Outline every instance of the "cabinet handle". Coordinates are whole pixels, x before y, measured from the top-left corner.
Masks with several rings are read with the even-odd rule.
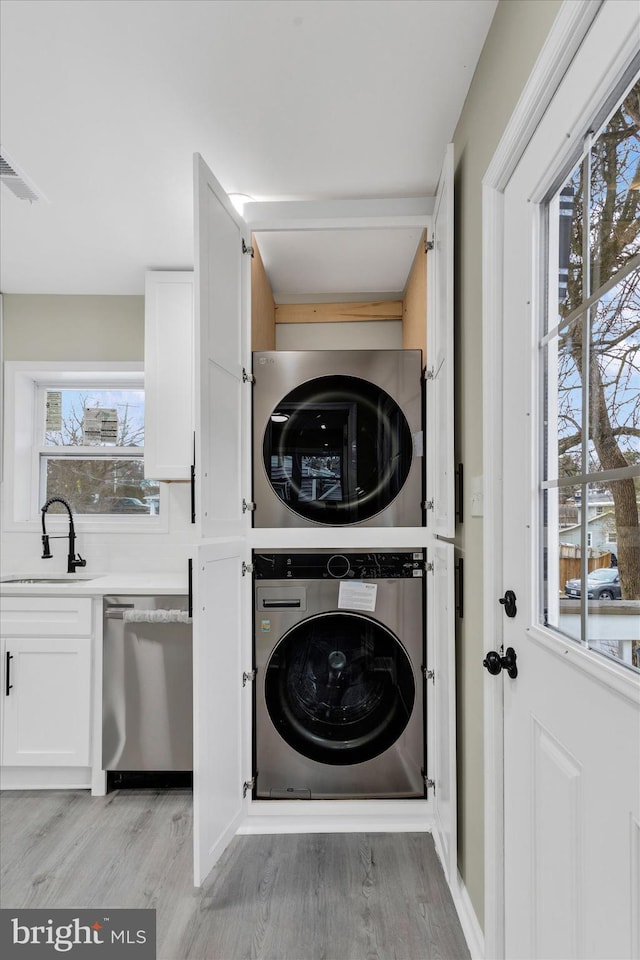
[[[9,696],[11,690],[13,686],[10,682],[10,664],[13,657],[8,650],[6,653],[6,696]]]
[[[193,561],[191,557],[188,560],[188,616],[193,617]]]
[[[195,524],[196,520],[195,501],[195,474],[196,452],[196,438],[194,432],[193,441],[193,461],[190,467],[190,477],[191,499],[191,523]]]

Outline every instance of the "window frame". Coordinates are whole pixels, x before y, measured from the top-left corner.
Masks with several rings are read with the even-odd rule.
[[[39,403],[44,387],[74,388],[89,384],[93,387],[144,388],[144,366],[142,361],[111,362],[5,361],[4,478],[3,529],[12,532],[31,532],[41,529],[40,483],[41,457],[42,450],[55,451],[55,446],[44,448]],[[74,514],[75,528],[82,532],[166,533],[169,528],[169,500],[165,483],[160,482],[160,511],[158,515],[123,514],[101,515]],[[126,450],[139,457],[144,448],[119,448],[118,456],[126,456]],[[51,515],[48,521],[53,527],[65,525],[65,518]],[[73,453],[91,451],[94,456],[96,448],[76,447]]]
[[[591,213],[589,186],[591,179],[591,152],[600,135],[629,92],[640,80],[640,56],[635,56],[581,139],[577,150],[565,159],[564,167],[558,170],[551,189],[539,199],[538,241],[540,304],[537,335],[538,433],[537,492],[539,500],[539,516],[545,520],[537,526],[538,588],[537,626],[550,631],[558,638],[570,640],[579,650],[637,674],[638,667],[607,654],[597,646],[597,638],[592,636],[594,610],[590,606],[587,588],[589,553],[594,537],[588,526],[590,521],[605,512],[603,508],[590,512],[590,488],[593,484],[639,477],[638,465],[614,469],[594,469],[590,457],[590,381],[585,383],[584,370],[581,381],[581,424],[580,469],[575,476],[559,477],[557,460],[550,464],[554,443],[558,438],[557,425],[558,411],[551,387],[558,384],[558,358],[551,347],[558,344],[561,333],[579,325],[588,356],[597,304],[615,287],[640,267],[640,255],[636,253],[595,289],[591,289],[590,264],[590,216],[583,229],[584,286],[582,302],[561,320],[558,316],[558,236],[561,191],[574,169],[582,166],[587,185],[583,207]],[[554,545],[559,541],[558,500],[560,490],[580,487],[582,505],[579,543],[581,551],[580,635],[574,636],[560,625],[560,599],[552,593],[558,579]]]

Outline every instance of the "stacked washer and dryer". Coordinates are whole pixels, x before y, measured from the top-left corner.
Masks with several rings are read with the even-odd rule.
[[[390,350],[346,351],[281,351],[253,353],[254,526],[266,528],[335,527],[335,548],[254,551],[255,780],[254,797],[264,799],[423,798],[425,761],[424,656],[424,549],[361,551],[341,548],[339,530],[350,527],[417,527],[423,523],[421,351]]]

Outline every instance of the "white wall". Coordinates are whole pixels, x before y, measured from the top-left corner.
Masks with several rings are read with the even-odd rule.
[[[144,360],[144,298],[139,296],[58,296],[5,294],[3,298],[4,320],[4,360],[107,361]],[[169,531],[162,533],[83,533],[81,519],[76,525],[78,534],[77,549],[87,560],[86,573],[136,570],[161,571],[183,570],[192,551],[194,528],[190,522],[190,491],[187,483],[164,484],[168,509]],[[66,571],[66,546],[56,540],[52,545],[53,560],[42,561],[39,531],[17,532],[5,530],[4,496],[2,514],[2,570],[48,575]]]

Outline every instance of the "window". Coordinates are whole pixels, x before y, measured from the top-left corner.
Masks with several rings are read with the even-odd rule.
[[[160,529],[162,506],[161,484],[144,476],[144,379],[140,364],[118,364],[108,368],[101,364],[47,364],[7,363],[7,421],[6,454],[8,489],[6,523],[10,526],[40,520],[40,508],[50,497],[59,496],[68,501],[77,519],[99,530],[109,526],[130,529]],[[61,505],[52,504],[49,514],[67,513]]]
[[[640,636],[640,83],[637,77],[601,128],[587,137],[583,156],[548,205],[549,270],[547,328],[541,342],[545,375],[543,509],[546,520],[544,622],[605,656],[612,657],[640,670],[640,649],[633,639]],[[559,538],[560,520],[568,503],[581,503],[579,557],[564,557]],[[600,513],[597,532],[590,532],[586,524]],[[616,617],[607,608],[611,600],[617,602]]]

